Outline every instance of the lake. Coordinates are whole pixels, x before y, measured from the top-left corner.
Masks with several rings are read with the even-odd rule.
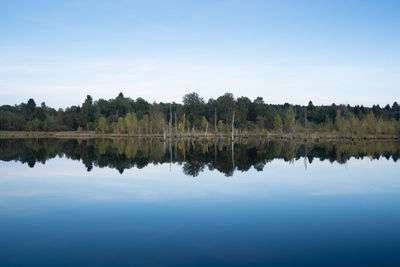
[[[400,143],[378,141],[374,142],[316,143],[288,142],[263,139],[225,140],[164,140],[131,138],[127,139],[94,139],[84,140],[62,139],[0,139],[0,266],[400,266]]]

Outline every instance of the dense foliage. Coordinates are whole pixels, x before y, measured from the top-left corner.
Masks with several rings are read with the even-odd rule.
[[[201,132],[226,133],[232,131],[232,121],[237,132],[244,133],[264,133],[270,131],[282,133],[308,132],[337,132],[343,134],[361,135],[366,134],[400,134],[400,109],[397,103],[383,107],[376,105],[371,107],[342,105],[316,106],[310,101],[307,106],[286,104],[280,105],[266,104],[261,96],[252,101],[246,97],[234,98],[233,94],[227,93],[215,99],[209,99],[207,102],[196,93],[187,94],[183,98],[183,104],[175,103],[150,103],[141,98],[134,99],[125,97],[121,92],[116,98],[108,100],[100,99],[95,102],[89,94],[81,105],[56,110],[42,103],[39,107],[32,98],[26,103],[14,106],[6,105],[0,106],[0,130],[22,131],[79,131],[88,130],[106,133],[124,133],[133,135],[148,134],[160,134],[167,132],[174,134],[189,132]]]

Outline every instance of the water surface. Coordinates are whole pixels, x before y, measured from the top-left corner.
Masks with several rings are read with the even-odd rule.
[[[263,140],[243,140],[234,144],[222,140],[216,143],[198,140],[170,141],[126,139],[106,140],[89,140],[21,139],[10,140],[2,139],[0,143],[0,237],[0,262],[5,266],[203,266],[400,266],[400,214],[399,210],[400,192],[399,144],[389,142],[337,143],[306,144]]]

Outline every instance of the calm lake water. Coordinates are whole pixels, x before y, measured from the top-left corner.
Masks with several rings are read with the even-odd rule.
[[[61,140],[49,139],[11,140],[1,139],[0,145],[0,266],[283,266],[400,266],[400,144],[391,142],[335,143],[305,144],[263,140],[245,140],[233,144],[226,140],[217,143],[193,140],[165,142],[154,140],[123,139],[109,140]]]

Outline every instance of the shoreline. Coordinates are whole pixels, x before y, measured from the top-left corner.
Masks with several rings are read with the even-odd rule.
[[[295,140],[299,141],[303,140],[319,142],[320,141],[361,141],[369,140],[371,141],[376,140],[399,141],[400,137],[396,135],[379,134],[373,135],[354,136],[348,135],[341,135],[338,133],[325,133],[321,132],[315,133],[310,133],[298,132],[300,133],[289,134],[269,133],[247,134],[237,134],[233,137],[237,139],[264,138],[278,139],[291,140]],[[80,132],[76,131],[52,132],[41,132],[19,131],[0,131],[0,139],[41,138],[70,139],[102,139],[125,138],[151,138],[164,139],[164,134],[136,134],[132,135],[128,134],[106,133],[100,133],[92,131],[84,131]],[[176,134],[165,134],[165,139],[215,139],[213,138],[222,139],[231,139],[233,135],[229,134],[200,133],[199,133],[180,133]]]

